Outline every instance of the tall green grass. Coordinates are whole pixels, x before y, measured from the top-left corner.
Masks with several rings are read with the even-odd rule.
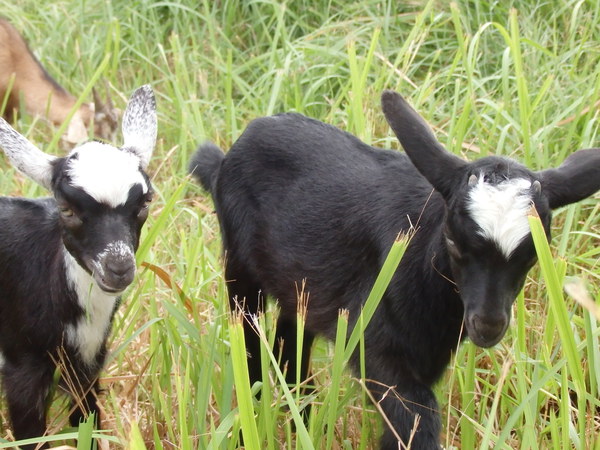
[[[250,395],[260,387],[245,385],[242,337],[238,321],[230,316],[222,270],[219,231],[210,198],[185,176],[188,159],[199,142],[208,139],[227,149],[253,118],[282,111],[298,111],[348,130],[373,145],[399,148],[381,113],[378,96],[386,87],[400,91],[429,122],[449,150],[471,160],[489,154],[511,156],[538,170],[559,164],[574,150],[599,145],[600,65],[600,3],[584,0],[489,2],[397,2],[389,0],[233,1],[58,0],[3,2],[0,12],[24,33],[38,58],[58,81],[85,102],[96,79],[106,83],[115,103],[122,108],[132,90],[150,82],[158,95],[159,141],[150,169],[157,194],[138,254],[140,270],[118,313],[110,340],[111,355],[103,377],[103,432],[114,447],[237,449],[242,434],[248,448],[374,448],[383,425],[376,407],[370,403],[360,376],[344,370],[343,342],[318,341],[313,348],[311,391],[285,386],[272,354],[276,308],[271,307],[257,323],[264,341],[262,397]],[[597,196],[555,212],[551,243],[536,239],[541,264],[531,270],[525,289],[515,301],[513,323],[502,343],[487,351],[466,343],[460,347],[436,390],[445,427],[442,442],[446,448],[555,448],[600,449],[600,330],[597,318],[563,291],[563,286],[578,278],[596,304],[600,295],[600,208]],[[36,143],[60,154],[60,132],[42,120],[23,115],[15,126]],[[38,196],[45,193],[19,175],[0,157],[0,192],[4,195]],[[49,435],[67,432],[66,404],[59,397],[50,412]],[[11,439],[5,406],[0,409],[0,435]],[[308,424],[299,419],[307,403],[313,404]],[[347,325],[343,314],[338,321],[342,332]]]

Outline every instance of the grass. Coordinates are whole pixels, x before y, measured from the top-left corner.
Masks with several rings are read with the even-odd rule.
[[[158,95],[159,141],[150,169],[157,194],[138,254],[140,270],[119,311],[110,340],[111,355],[102,379],[104,431],[115,448],[232,449],[239,446],[240,429],[249,448],[374,448],[382,426],[378,409],[369,402],[361,380],[346,372],[335,343],[317,341],[313,354],[314,391],[308,394],[283,385],[268,345],[263,350],[266,389],[257,401],[243,382],[243,344],[238,321],[228,315],[218,228],[210,199],[185,176],[188,159],[198,143],[208,138],[226,149],[255,117],[292,109],[340,127],[377,146],[399,148],[378,107],[381,90],[388,88],[400,91],[429,122],[448,149],[470,160],[490,154],[512,156],[536,170],[558,165],[570,152],[599,144],[600,60],[600,3],[581,0],[493,2],[488,1],[422,2],[311,0],[280,2],[274,0],[232,1],[58,0],[50,2],[22,0],[3,4],[3,13],[24,33],[36,55],[59,82],[86,102],[93,79],[107,83],[114,102],[122,108],[133,89],[150,82]],[[444,423],[443,443],[447,448],[553,448],[600,449],[600,330],[597,319],[562,289],[577,279],[597,304],[600,294],[600,207],[597,196],[555,212],[551,245],[536,241],[542,262],[530,272],[524,292],[516,299],[512,324],[501,344],[484,351],[467,342],[460,347],[436,390]],[[46,193],[16,173],[0,157],[0,192],[4,195],[38,196]],[[42,120],[23,115],[15,127],[43,148],[58,139],[60,133]],[[66,431],[65,403],[57,398],[51,412],[50,435]],[[274,308],[260,320],[264,341],[273,344]],[[5,406],[0,409],[1,437],[10,438]],[[312,403],[311,419],[305,428],[299,417],[308,402]]]

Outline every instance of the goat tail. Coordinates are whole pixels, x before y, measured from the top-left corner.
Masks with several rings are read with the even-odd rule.
[[[213,189],[220,167],[225,155],[221,149],[211,142],[207,142],[200,145],[198,149],[192,157],[189,166],[189,173],[200,182],[203,188],[213,194]]]

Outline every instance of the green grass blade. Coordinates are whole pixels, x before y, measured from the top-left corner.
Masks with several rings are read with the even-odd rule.
[[[393,244],[376,279],[374,286],[367,299],[352,331],[345,349],[345,359],[349,360],[357,345],[360,338],[363,334],[380,302],[402,258],[410,240],[410,236],[400,236]]]
[[[541,270],[545,280],[550,302],[550,311],[556,323],[561,342],[562,349],[567,358],[569,371],[577,388],[578,392],[585,392],[585,384],[579,356],[573,335],[569,319],[569,314],[566,308],[562,291],[562,283],[556,270],[544,229],[539,218],[535,212],[529,216],[529,222]]]
[[[90,449],[95,450],[97,447],[97,443],[93,439],[93,434],[95,423],[95,414],[91,413],[85,420],[80,423],[78,427],[77,450],[86,450]]]
[[[243,323],[243,317],[239,313],[233,312],[230,322],[231,350],[232,365],[236,390],[236,395],[240,417],[241,427],[245,447],[252,449],[259,449],[260,445],[251,389],[250,382],[248,376],[248,368]]]

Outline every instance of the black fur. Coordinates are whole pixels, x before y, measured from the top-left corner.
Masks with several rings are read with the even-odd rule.
[[[124,148],[119,149],[105,144],[87,143],[75,149],[65,159],[47,155],[0,118],[0,145],[13,165],[40,185],[52,191],[53,198],[31,199],[0,197],[0,368],[14,435],[19,440],[43,435],[46,430],[46,412],[55,371],[60,371],[59,386],[72,397],[71,425],[77,426],[82,418],[93,412],[99,425],[99,411],[96,401],[98,378],[106,356],[106,341],[121,294],[133,280],[136,266],[135,255],[152,196],[151,182],[144,170],[150,160],[156,139],[156,105],[152,89],[147,84],[137,89],[131,97],[124,114],[123,125]],[[123,181],[114,170],[116,164],[124,164],[131,172]],[[91,152],[87,165],[80,166],[85,151]]]
[[[73,397],[70,424],[75,426],[90,413],[95,413],[98,427],[100,424],[96,397],[99,391],[98,376],[103,366],[106,354],[106,342],[110,329],[110,322],[104,333],[103,341],[91,361],[83,359],[73,341],[67,338],[69,327],[87,319],[88,312],[83,309],[66,271],[65,252],[69,252],[86,271],[91,274],[89,262],[111,242],[118,239],[131,244],[133,249],[137,249],[142,226],[146,217],[147,200],[151,193],[143,194],[139,185],[131,186],[128,201],[120,207],[112,208],[97,202],[83,191],[70,185],[69,178],[64,172],[64,159],[58,159],[54,165],[53,190],[56,198],[32,199],[0,197],[0,327],[0,354],[3,360],[1,372],[14,434],[17,440],[44,435],[46,427],[46,411],[55,370],[61,368],[60,389]],[[124,268],[118,256],[107,264],[107,272],[112,270],[110,284],[122,290],[131,282],[135,268],[129,261]],[[72,218],[62,217],[58,205],[73,209]],[[117,298],[110,320],[119,302]]]
[[[79,381],[81,392],[74,392],[88,404],[85,411],[77,409],[71,416],[71,425],[76,426],[85,413],[98,411],[96,404],[97,376],[103,364],[106,352],[103,345],[93,364],[89,366],[80,360],[78,352],[65,339],[65,326],[74,324],[85,314],[78,302],[76,293],[70,288],[66,278],[62,239],[58,219],[58,212],[54,198],[37,200],[13,198],[0,198],[0,228],[9,239],[0,240],[0,325],[0,349],[3,356],[2,377],[12,423],[14,435],[20,438],[42,436],[45,431],[45,419],[47,399],[57,361],[69,362],[66,367],[69,373],[63,375],[63,379],[71,378]]]
[[[19,439],[40,436],[45,433],[48,396],[57,364],[62,366],[60,388],[74,398],[70,424],[75,426],[90,413],[95,412],[99,427],[99,411],[95,400],[100,388],[97,380],[106,356],[106,341],[111,326],[106,329],[101,346],[91,362],[82,359],[78,349],[67,337],[67,328],[86,318],[86,312],[81,306],[76,292],[66,274],[65,261],[65,245],[74,242],[74,249],[69,249],[78,259],[83,250],[82,245],[94,235],[96,240],[105,233],[126,230],[136,249],[142,224],[136,215],[145,199],[135,194],[135,205],[126,205],[130,210],[117,212],[97,204],[96,211],[84,211],[89,218],[91,236],[75,236],[63,226],[55,198],[29,199],[0,197],[0,228],[4,238],[0,240],[0,353],[3,358],[1,372],[14,434]],[[112,315],[118,304],[117,299]]]
[[[216,153],[214,145],[201,146],[189,167],[212,194],[221,227],[225,256],[225,272],[232,308],[242,305],[248,315],[261,309],[265,294],[275,297],[281,308],[277,334],[286,338],[281,361],[295,364],[296,345],[294,327],[297,305],[297,288],[304,279],[309,298],[304,347],[319,333],[333,340],[339,309],[347,308],[353,325],[395,238],[413,227],[417,230],[386,292],[365,333],[367,385],[385,412],[396,432],[407,443],[417,415],[420,419],[411,449],[439,448],[440,419],[431,385],[439,379],[460,339],[462,320],[473,341],[483,346],[495,345],[506,332],[512,303],[536,257],[531,237],[525,238],[508,261],[493,244],[477,234],[477,226],[466,210],[470,174],[482,175],[492,185],[514,176],[542,182],[541,194],[531,194],[548,233],[554,193],[569,187],[554,185],[557,177],[546,172],[534,173],[514,161],[491,156],[469,164],[445,151],[416,112],[395,93],[385,92],[382,103],[388,120],[398,135],[408,154],[370,147],[351,135],[326,124],[295,114],[283,114],[254,120],[226,155]],[[583,180],[587,187],[568,199],[574,202],[600,189],[600,150],[575,153],[583,164],[576,170],[569,165],[570,184],[578,183],[577,174],[585,166],[595,174],[593,181]],[[261,380],[259,339],[247,322],[245,328],[251,381]],[[383,449],[398,449],[398,442],[388,428],[380,441]],[[302,373],[307,376],[309,354],[303,352]],[[295,370],[288,368],[288,382],[295,382]],[[357,354],[351,360],[354,370],[358,369]],[[394,388],[398,395],[388,392],[386,385]]]

